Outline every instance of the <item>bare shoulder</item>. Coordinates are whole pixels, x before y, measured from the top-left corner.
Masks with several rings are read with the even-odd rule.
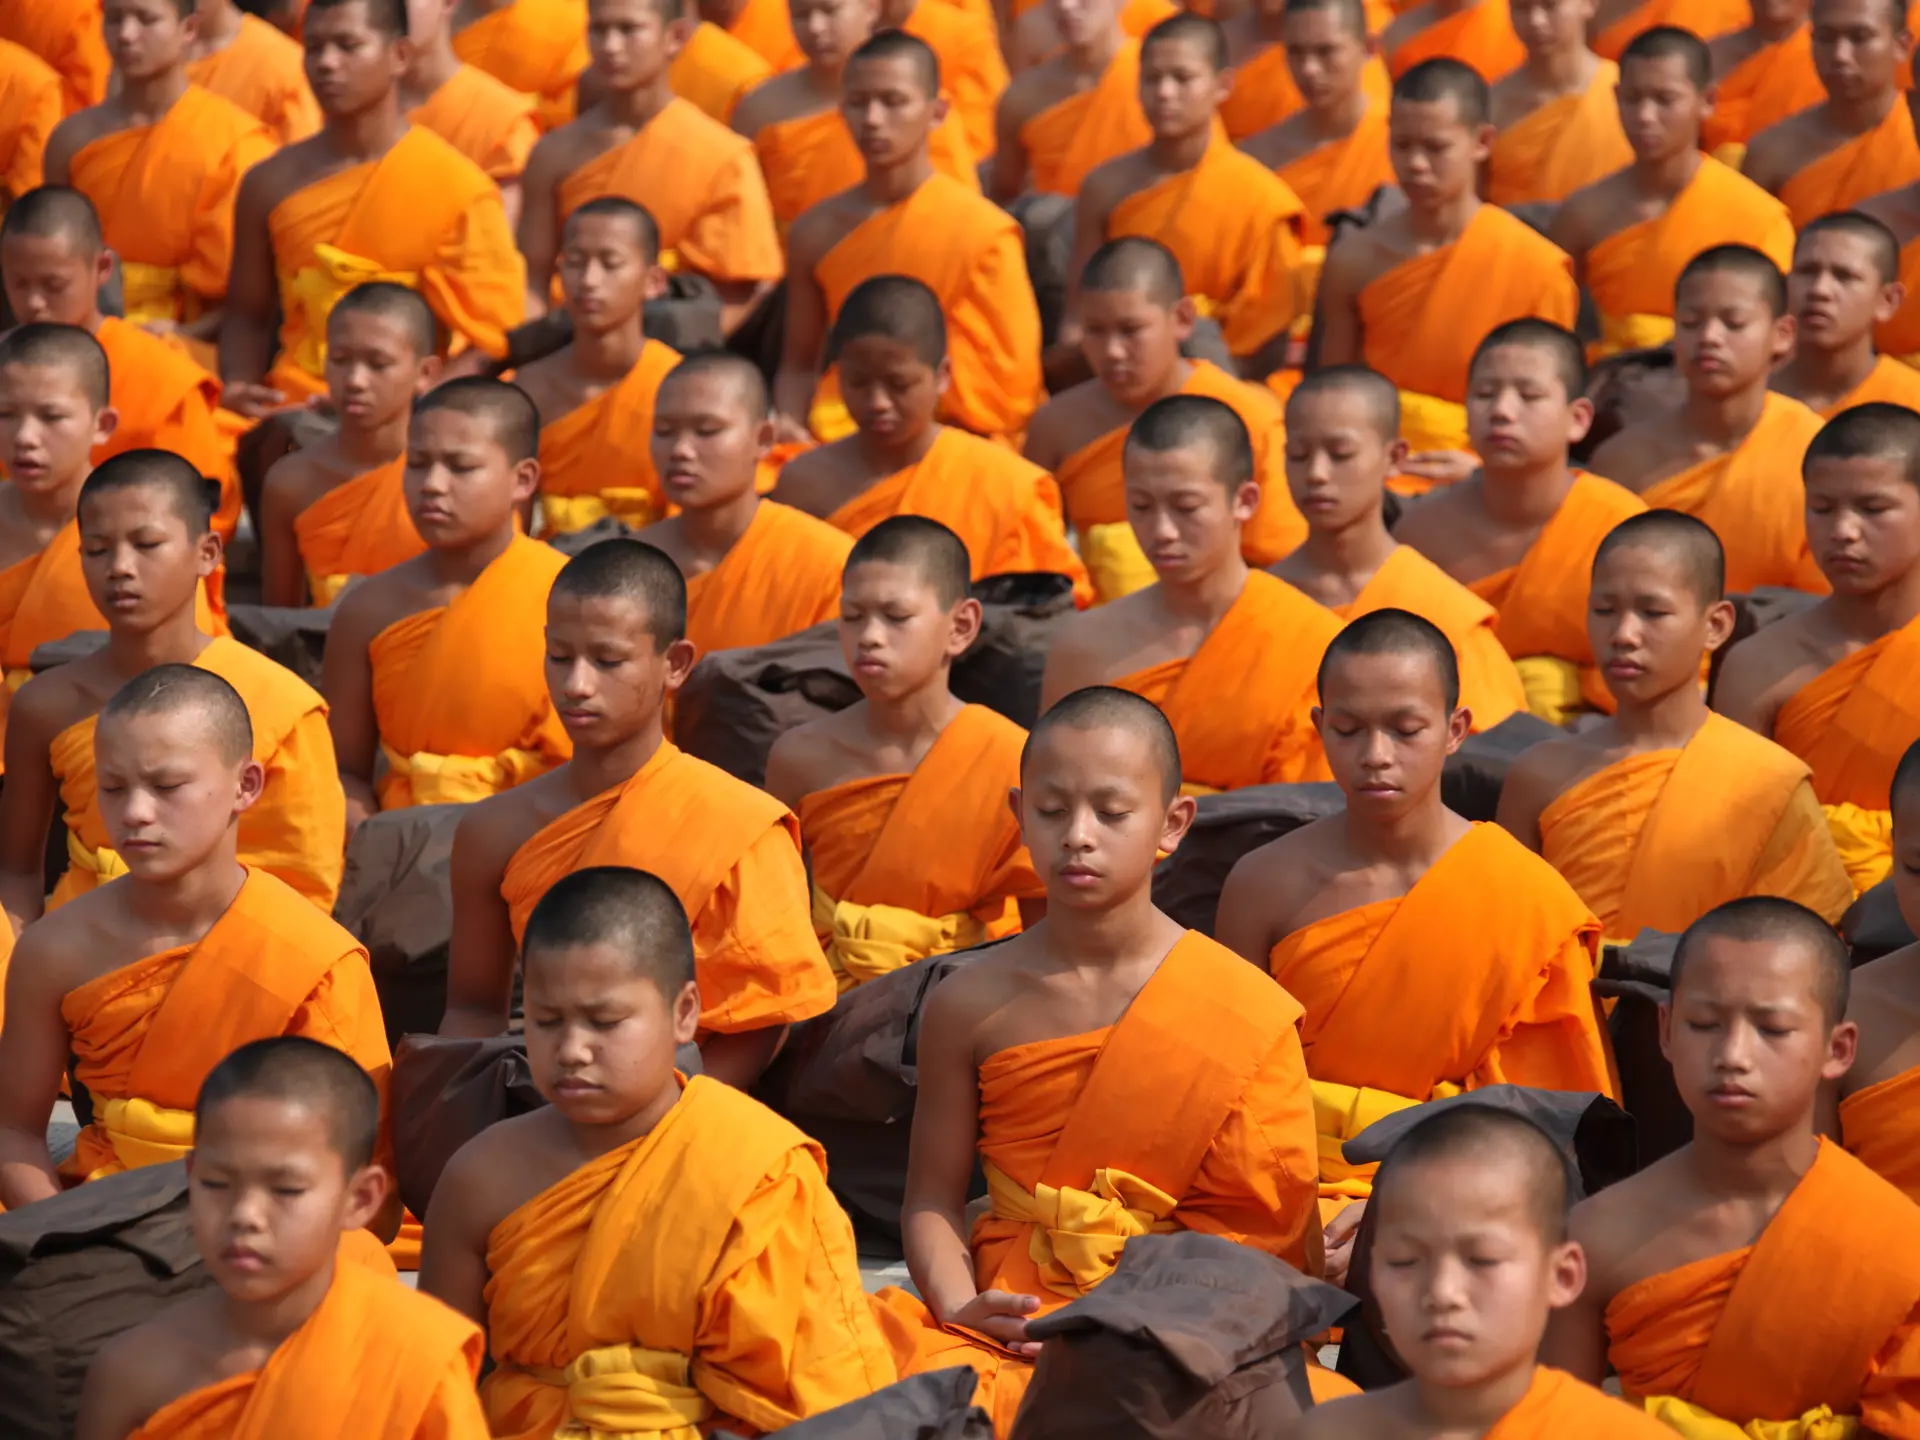
[[[101,923],[118,905],[119,898],[102,886],[73,899],[24,928],[17,939],[7,966],[8,984],[16,983],[16,978],[30,982],[36,991],[62,995],[100,974],[109,973],[132,957],[115,954],[111,927]]]
[[[1274,943],[1297,929],[1297,918],[1334,872],[1326,862],[1330,852],[1344,849],[1345,810],[1304,825],[1245,854],[1232,868],[1222,894],[1222,911],[1228,910],[1230,899],[1234,908],[1257,912],[1257,917]]]
[[[1619,214],[1627,197],[1627,172],[1623,170],[1593,182],[1573,192],[1562,201],[1555,215],[1550,238],[1571,255],[1579,255],[1607,233],[1607,217]]]
[[[1050,471],[1108,428],[1099,424],[1105,409],[1115,404],[1096,378],[1077,384],[1047,400],[1034,415],[1027,432],[1024,453],[1028,459]]]
[[[1837,657],[1826,643],[1826,605],[1824,600],[1766,626],[1739,642],[1729,651],[1716,680],[1712,704],[1722,713],[1763,733],[1770,733],[1779,710],[1801,687],[1828,667]]]
[[[82,1407],[80,1435],[128,1435],[168,1404],[216,1380],[219,1365],[200,1338],[206,1331],[218,1301],[217,1292],[203,1292],[164,1310],[147,1321],[114,1337],[100,1348],[87,1371]]]
[[[1456,535],[1461,521],[1483,507],[1479,498],[1480,477],[1476,475],[1454,485],[1437,487],[1426,496],[1405,505],[1392,530],[1395,539],[1430,558],[1451,548],[1447,542]]]
[[[1063,84],[1064,69],[1059,59],[1052,59],[1017,73],[1003,92],[998,107],[1000,123],[1007,130],[1015,134],[1027,123],[1059,101]]]
[[[860,710],[862,701],[849,709],[811,720],[780,735],[769,752],[762,788],[794,810],[805,797],[838,783],[843,757],[847,750],[848,714]]]
[[[435,1190],[434,1223],[449,1221],[455,1231],[483,1240],[504,1218],[576,1169],[579,1157],[563,1117],[547,1105],[528,1113],[497,1122],[461,1146],[450,1159]],[[441,1195],[450,1197],[444,1209],[439,1203]]]
[[[1503,801],[1509,791],[1516,791],[1530,801],[1537,801],[1536,810],[1543,808],[1581,779],[1608,763],[1593,731],[1582,735],[1544,740],[1523,752],[1510,767],[1502,792]]]
[[[1327,250],[1324,269],[1326,278],[1336,281],[1343,292],[1351,297],[1380,275],[1398,263],[1400,258],[1393,246],[1389,228],[1395,225],[1396,217],[1390,217],[1375,224],[1342,228]]]
[[[780,469],[774,490],[768,498],[824,519],[834,508],[835,481],[841,476],[843,462],[851,454],[852,438],[848,437],[805,451],[785,463]]]
[[[25,726],[41,743],[48,743],[73,724],[95,712],[117,685],[110,681],[100,684],[88,684],[104,667],[88,663],[100,657],[95,655],[33,675],[14,697],[6,716],[9,729]]]
[[[1140,189],[1153,179],[1153,171],[1145,149],[1141,148],[1115,157],[1099,165],[1085,177],[1079,197],[1077,214],[1085,220],[1097,220],[1104,232],[1105,219],[1117,204],[1128,195]]]
[[[1129,649],[1145,612],[1137,602],[1141,591],[1117,600],[1070,616],[1057,636],[1047,657],[1048,692],[1057,696],[1104,680],[1118,656]]]
[[[1602,1310],[1615,1295],[1640,1278],[1634,1258],[1646,1249],[1675,1214],[1678,1183],[1678,1158],[1686,1153],[1684,1149],[1667,1156],[1637,1174],[1604,1189],[1573,1207],[1569,1222],[1570,1238],[1580,1243],[1588,1261],[1587,1297]]]
[[[314,136],[279,149],[247,171],[242,180],[235,209],[251,209],[260,214],[268,213],[287,198],[326,171],[334,153],[322,143],[322,136]]]
[[[359,645],[367,644],[382,631],[426,606],[424,587],[429,575],[420,557],[416,557],[350,586],[338,603],[330,633],[330,644],[346,638]]]
[[[1807,157],[1807,149],[1824,128],[1821,107],[1816,107],[1785,118],[1752,137],[1741,167],[1743,174],[1765,189],[1775,191],[1794,174]]]
[[[787,118],[796,112],[795,104],[807,82],[803,69],[777,75],[755,87],[739,100],[730,121],[731,129],[750,140],[755,138],[763,127]]]
[[[1314,1405],[1283,1433],[1283,1440],[1385,1440],[1402,1432],[1392,1423],[1395,1417],[1391,1399],[1392,1388],[1354,1395]]]
[[[980,1032],[999,1011],[1025,993],[1041,932],[1027,931],[985,952],[978,959],[948,975],[927,997],[922,1022],[922,1033],[940,1033],[956,1044],[962,1035],[967,1038],[962,1048],[973,1048]]]
[[[529,156],[528,173],[532,174],[537,167],[542,174],[550,178],[562,177],[609,148],[610,136],[595,112],[589,111],[545,134],[537,143]]]
[[[465,806],[456,827],[454,842],[465,856],[503,872],[522,844],[552,820],[572,808],[573,797],[564,765],[523,784]]]
[[[49,135],[44,152],[44,164],[51,173],[63,174],[74,157],[87,146],[104,137],[127,127],[125,116],[116,104],[108,102],[75,112],[60,122]]]
[[[1912,1067],[1920,1058],[1920,945],[1909,945],[1861,966],[1852,972],[1847,1017],[1859,1027],[1859,1038],[1855,1064],[1842,1082],[1843,1091],[1850,1094]]]
[[[788,275],[810,275],[814,266],[865,217],[860,188],[855,187],[818,202],[796,218],[788,233]]]
[[[1604,476],[1627,489],[1637,492],[1645,488],[1654,474],[1676,452],[1678,441],[1672,430],[1677,411],[1668,408],[1635,425],[1629,425],[1602,443],[1595,451],[1587,468],[1593,473]]]
[[[344,470],[327,462],[334,452],[331,436],[313,446],[289,451],[268,469],[264,482],[264,493],[272,496],[292,514],[297,514],[344,479]]]

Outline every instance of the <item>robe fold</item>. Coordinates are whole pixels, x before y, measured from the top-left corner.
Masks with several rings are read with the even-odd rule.
[[[1198,792],[1231,790],[1255,785],[1332,779],[1310,712],[1317,702],[1317,670],[1325,648],[1343,626],[1338,616],[1285,582],[1263,571],[1251,571],[1238,598],[1190,657],[1163,662],[1110,682],[1150,700],[1164,711],[1178,738],[1185,784]]]
[[[1388,149],[1388,107],[1386,102],[1371,103],[1350,136],[1321,146],[1286,165],[1276,172],[1300,199],[1302,238],[1307,245],[1325,247],[1332,235],[1325,219],[1337,210],[1361,208],[1379,188],[1396,184]]]
[[[821,1147],[760,1103],[724,1084],[696,1075],[650,1133],[595,1159],[510,1213],[488,1236],[486,1302],[495,1369],[480,1391],[493,1437],[540,1440],[556,1435],[660,1435],[663,1440],[689,1440],[715,1428],[774,1431],[892,1383],[895,1368],[865,1302],[851,1225],[827,1186]]]
[[[625,865],[652,872],[673,888],[691,922],[702,1003],[701,1033],[736,1033],[796,1022],[830,1010],[838,990],[811,925],[808,883],[800,854],[798,821],[773,797],[666,743],[627,781],[576,807],[531,836],[510,861],[500,884],[517,942],[537,901],[556,881],[577,870],[602,865]]]
[[[1686,1434],[1681,1421],[1701,1411],[1732,1426],[1856,1416],[1860,1427],[1888,1437],[1914,1433],[1920,1421],[1920,1338],[1914,1324],[1920,1297],[1920,1208],[1839,1147],[1822,1138],[1816,1159],[1753,1244],[1644,1279],[1615,1295],[1605,1314],[1610,1356],[1626,1395]],[[1778,1433],[1814,1436],[1851,1433],[1812,1427]]]
[[[1899,258],[1899,278],[1907,290],[1907,296],[1900,309],[1892,319],[1876,327],[1875,344],[1880,351],[1911,365],[1920,365],[1920,236],[1902,246]]]
[[[1728,146],[1744,147],[1758,133],[1801,111],[1825,103],[1827,96],[1812,63],[1810,23],[1803,23],[1789,37],[1755,51],[1718,80],[1712,109],[1702,125],[1701,147],[1711,153]]]
[[[1483,1440],[1672,1440],[1672,1432],[1648,1416],[1561,1371],[1541,1366],[1524,1398],[1484,1432]]]
[[[1920,371],[1886,355],[1879,355],[1868,375],[1853,391],[1819,412],[1823,419],[1830,419],[1843,411],[1860,405],[1878,402],[1898,405],[1920,411]]]
[[[0,7],[0,40],[10,41],[34,53],[60,76],[64,111],[67,115],[102,102],[107,92],[112,65],[103,38],[103,12],[101,0],[14,0]]]
[[[353,578],[376,574],[424,552],[426,545],[415,528],[406,504],[403,479],[405,455],[328,490],[295,516],[296,541],[313,605],[329,606]]]
[[[901,29],[932,47],[938,60],[942,92],[975,160],[991,157],[997,148],[996,109],[1010,79],[994,22],[939,0],[918,0]]]
[[[1525,63],[1526,52],[1512,26],[1507,0],[1469,0],[1463,8],[1425,28],[1398,47],[1388,58],[1389,71],[1396,80],[1419,62],[1438,57],[1458,59],[1474,68],[1492,86]]]
[[[456,342],[498,358],[506,353],[506,332],[521,321],[525,300],[525,267],[514,242],[497,185],[486,173],[431,130],[415,125],[380,159],[356,165],[300,189],[273,208],[269,219],[282,316],[278,356],[267,383],[297,400],[323,393],[326,322],[334,305],[358,284],[374,280],[398,281],[418,290]]]
[[[716,25],[700,20],[670,67],[669,78],[673,91],[719,123],[728,124],[737,105],[746,93],[772,78],[773,70],[753,48]]]
[[[665,515],[667,506],[651,456],[654,406],[660,384],[682,358],[677,350],[648,338],[634,366],[620,382],[563,415],[543,418],[539,448],[541,472],[538,494],[544,533],[573,533],[610,514],[633,528],[642,528]]]
[[[728,28],[730,34],[746,43],[762,56],[775,74],[781,74],[806,64],[806,58],[793,34],[788,6],[781,0],[746,0]]]
[[[242,14],[240,30],[227,47],[190,63],[188,73],[192,83],[223,97],[257,119],[280,145],[291,144],[317,133],[323,120],[304,74],[304,57],[300,43],[255,15]]]
[[[1541,853],[1563,875],[1597,916],[1606,935],[1628,941],[1643,928],[1677,934],[1719,904],[1752,895],[1780,896],[1805,905],[1835,923],[1855,896],[1809,783],[1810,769],[1790,751],[1713,712],[1683,748],[1629,756],[1577,782],[1554,799],[1540,815]]]
[[[535,114],[544,132],[572,120],[576,112],[575,91],[578,78],[591,62],[586,40],[586,0],[513,0],[459,30],[452,39],[458,57],[535,99]]]
[[[1911,182],[1920,171],[1920,150],[1910,109],[1898,98],[1877,127],[1813,160],[1780,186],[1778,196],[1787,206],[1797,229],[1824,215],[1852,208],[1861,201]]]
[[[475,66],[462,64],[445,83],[409,114],[411,122],[434,132],[496,182],[510,182],[520,178],[540,133],[532,99]]]
[[[1291,74],[1284,45],[1275,43],[1259,51],[1255,56],[1234,68],[1232,90],[1218,112],[1230,138],[1238,141],[1284,121],[1306,108],[1306,102]],[[1390,104],[1392,80],[1383,61],[1375,54],[1364,63],[1360,85],[1367,97],[1369,112],[1377,110],[1383,115]]]
[[[1611,24],[1592,41],[1592,48],[1605,58],[1617,62],[1628,44],[1638,35],[1655,26],[1672,26],[1690,31],[1705,42],[1743,28],[1751,22],[1751,10],[1746,0],[1647,0],[1634,10]]]
[[[1071,95],[1030,118],[1021,128],[1018,137],[1028,157],[1029,188],[1037,192],[1076,196],[1087,174],[1108,160],[1149,144],[1153,136],[1138,100],[1140,49],[1138,40],[1129,40],[1118,49],[1096,85]]]
[[[839,616],[843,572],[853,540],[831,524],[779,502],[762,499],[746,531],[713,569],[687,579],[687,636],[702,656],[723,649],[761,646]]]
[[[911,773],[857,778],[807,796],[798,805],[798,819],[813,881],[815,931],[843,991],[924,958],[981,943],[1014,901],[1045,896],[1006,800],[1006,788],[1016,782],[1027,731],[985,707],[969,704],[953,719]]]
[[[1187,1230],[1221,1236],[1305,1268],[1316,1242],[1312,1200],[1315,1166],[1309,1093],[1297,1035],[1298,1005],[1245,961],[1194,931],[1179,940],[1116,1023],[1097,1031],[1012,1045],[979,1064],[979,1153],[988,1177],[992,1208],[973,1225],[971,1244],[978,1286],[1039,1297],[1042,1315],[1076,1299],[1111,1273],[1129,1236]],[[872,1300],[902,1373],[908,1376],[965,1362],[982,1373],[975,1401],[989,1410],[998,1436],[1006,1436],[1034,1368],[986,1341],[937,1325],[921,1300],[889,1288]]]
[[[60,77],[35,54],[16,44],[0,39],[0,214],[8,201],[44,183],[43,159],[47,140],[63,115]]]
[[[517,534],[508,549],[487,566],[475,582],[447,605],[410,614],[377,633],[369,645],[373,706],[388,767],[376,786],[383,811],[424,804],[474,801],[505,790],[567,761],[572,743],[554,710],[544,677],[546,598],[567,557],[545,544]]]
[[[1848,1152],[1912,1199],[1920,1196],[1920,1146],[1916,1146],[1913,1130],[1916,1115],[1920,1115],[1920,1067],[1915,1067],[1863,1088],[1839,1101],[1840,1136]]]
[[[1506,321],[1534,316],[1571,329],[1579,303],[1569,258],[1553,243],[1504,210],[1483,203],[1456,242],[1401,263],[1364,286],[1357,299],[1365,363],[1390,378],[1402,393],[1402,434],[1413,451],[1468,448],[1464,404],[1470,359],[1481,338]],[[1477,14],[1498,0],[1483,0],[1466,14]]]
[[[1615,91],[1619,76],[1618,65],[1602,60],[1585,90],[1553,99],[1497,133],[1488,162],[1486,199],[1500,205],[1563,200],[1572,192],[1630,165],[1635,157],[1622,129]]]
[[[811,207],[865,181],[865,166],[838,106],[760,127],[752,142],[766,182],[775,218],[782,232]],[[976,192],[980,190],[976,159],[957,117],[951,110],[929,139],[929,154],[936,171]]]
[[[94,335],[108,356],[112,402],[120,417],[114,433],[91,453],[94,466],[135,448],[167,449],[190,461],[203,476],[221,482],[221,497],[211,525],[229,541],[239,522],[242,497],[233,465],[236,433],[227,429],[218,410],[221,383],[179,347],[126,320],[107,315]]]

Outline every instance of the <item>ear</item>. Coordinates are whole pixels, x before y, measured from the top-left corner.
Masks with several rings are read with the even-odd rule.
[[[1797,320],[1790,314],[1783,314],[1777,318],[1774,325],[1773,344],[1773,357],[1776,362],[1783,360],[1793,352],[1797,338]]]
[[[1404,438],[1397,436],[1388,444],[1387,457],[1390,468],[1389,473],[1395,473],[1401,470],[1410,453],[1410,445]]]
[[[1473,718],[1471,708],[1463,705],[1454,710],[1448,721],[1448,735],[1445,753],[1449,756],[1455,754],[1471,733]]]
[[[1494,139],[1497,133],[1493,125],[1488,122],[1475,127],[1473,134],[1473,151],[1477,161],[1485,161],[1490,155]]]
[[[414,392],[415,396],[423,396],[438,383],[444,363],[439,355],[428,355],[418,362]]]
[[[237,777],[235,801],[233,809],[234,818],[252,808],[259,800],[264,790],[265,778],[265,769],[257,760],[250,758],[240,768]]]
[[[411,68],[417,53],[416,46],[410,37],[399,37],[393,43],[392,49],[396,72],[404,76]]]
[[[956,659],[967,652],[978,636],[983,624],[983,608],[980,601],[969,596],[957,604],[950,613],[950,628],[946,646],[948,660]]]
[[[96,412],[94,422],[94,431],[93,444],[95,448],[105,443],[117,430],[120,420],[120,413],[110,405]]]
[[[1595,417],[1595,408],[1591,399],[1583,395],[1572,399],[1569,406],[1568,442],[1570,446],[1583,440],[1590,431]]]
[[[1193,296],[1183,295],[1174,305],[1171,311],[1173,332],[1178,340],[1183,343],[1189,339],[1199,319]]]
[[[1658,1020],[1659,1042],[1662,1056],[1671,1066],[1672,1060],[1671,1040],[1672,1026],[1672,1005],[1671,1000],[1658,1004]]]
[[[219,534],[210,529],[195,539],[195,554],[196,574],[203,579],[211,576],[218,570],[223,554],[223,543]]]
[[[936,129],[943,123],[950,109],[950,103],[943,93],[935,97],[930,108],[930,130]]]
[[[1896,279],[1882,287],[1880,296],[1874,311],[1875,324],[1885,323],[1897,315],[1903,306],[1906,296],[1905,284]]]
[[[936,393],[943,398],[949,393],[952,382],[952,363],[950,355],[943,355],[935,369],[935,381]]]
[[[1008,808],[1022,836],[1023,843],[1025,843],[1025,837],[1022,805],[1023,793],[1020,786],[1016,785],[1008,789],[1007,797]]]
[[[95,287],[96,291],[108,284],[111,279],[117,264],[117,255],[109,248],[103,248],[96,258],[95,265]]]
[[[754,426],[754,441],[756,453],[756,459],[763,458],[768,455],[776,441],[777,435],[773,414],[769,411],[768,415]]]
[[[672,1032],[676,1046],[683,1046],[693,1042],[698,1032],[701,1013],[701,1001],[697,982],[690,981],[675,995],[671,1010]]]
[[[538,489],[541,472],[538,457],[530,457],[519,462],[514,466],[512,495],[515,506],[519,507],[530,501]]]
[[[667,668],[665,683],[666,694],[670,695],[678,690],[684,684],[696,662],[698,657],[697,649],[690,640],[683,638],[670,643],[664,655]]]
[[[1828,1055],[1821,1067],[1821,1077],[1823,1081],[1838,1081],[1850,1071],[1857,1055],[1858,1027],[1853,1021],[1843,1021],[1833,1027],[1828,1043]]]
[[[1566,1241],[1552,1249],[1548,1256],[1548,1302],[1551,1309],[1561,1309],[1573,1303],[1584,1291],[1587,1278],[1587,1264],[1583,1249],[1576,1241]]]
[[[1310,709],[1310,718],[1315,732],[1324,738],[1325,732],[1325,717],[1323,707],[1317,704]]]
[[[369,1164],[354,1171],[348,1178],[341,1227],[343,1234],[365,1228],[381,1211],[391,1190],[392,1182],[386,1170],[379,1165]]]
[[[1192,826],[1197,810],[1197,801],[1192,797],[1178,794],[1168,806],[1162,825],[1158,848],[1161,852],[1169,854],[1176,850]]]
[[[1706,651],[1711,652],[1716,651],[1726,644],[1733,632],[1736,622],[1735,608],[1731,602],[1723,599],[1709,607],[1706,616]]]
[[[1262,499],[1262,490],[1258,479],[1249,479],[1236,488],[1231,497],[1231,511],[1236,523],[1243,526],[1251,521],[1259,509]]]
[[[663,33],[663,50],[669,61],[677,57],[685,46],[692,33],[695,21],[684,15],[666,24]]]
[[[658,300],[667,295],[670,284],[669,272],[662,266],[656,263],[649,267],[643,282],[643,303]]]

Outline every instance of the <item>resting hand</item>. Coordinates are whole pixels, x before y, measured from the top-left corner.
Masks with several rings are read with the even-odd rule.
[[[1345,1287],[1356,1237],[1365,1213],[1367,1202],[1363,1200],[1348,1205],[1331,1219],[1325,1227],[1325,1278],[1330,1283]]]
[[[1005,1346],[1016,1355],[1031,1359],[1039,1354],[1042,1345],[1026,1338],[1027,1321],[1040,1307],[1039,1297],[989,1289],[979,1294],[945,1318],[948,1324],[978,1332]]]
[[[1454,450],[1416,452],[1408,456],[1400,465],[1401,471],[1441,485],[1451,485],[1467,479],[1479,468],[1477,459],[1469,452]]]
[[[278,409],[285,403],[286,397],[283,393],[264,384],[243,382],[231,382],[224,387],[220,403],[223,408],[250,419],[259,420]]]

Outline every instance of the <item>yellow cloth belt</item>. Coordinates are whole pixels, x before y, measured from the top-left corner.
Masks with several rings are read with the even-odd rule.
[[[645,487],[609,487],[595,493],[572,495],[541,494],[539,499],[545,532],[549,534],[570,534],[584,529],[609,515],[631,528],[644,528],[660,518],[661,512],[657,497]]]
[[[418,288],[418,272],[389,272],[374,262],[324,243],[315,244],[313,252],[317,264],[304,267],[294,274],[286,287],[286,302],[291,311],[303,321],[305,332],[291,357],[302,370],[315,377],[322,376],[325,362],[327,321],[335,305],[358,285],[382,281]]]
[[[932,918],[903,907],[837,901],[815,885],[812,890],[812,920],[816,931],[826,933],[825,952],[842,993],[929,956],[945,954],[985,942],[986,926],[965,911]]]
[[[69,829],[66,838],[66,847],[71,864],[92,873],[101,884],[128,873],[128,868],[117,852],[105,845],[96,851],[88,848],[79,838],[76,832]]]
[[[1207,295],[1194,293],[1187,297],[1192,303],[1196,316],[1200,318],[1212,318],[1220,314],[1220,308]]]
[[[516,1366],[536,1381],[567,1390],[568,1418],[553,1432],[554,1440],[621,1440],[625,1437],[656,1437],[660,1440],[701,1440],[701,1425],[712,1415],[712,1403],[690,1382],[690,1358],[684,1354],[629,1345],[613,1345],[584,1352],[563,1370]]]
[[[1556,725],[1563,725],[1584,709],[1580,668],[1572,662],[1556,656],[1538,655],[1517,658],[1514,663],[1522,681],[1529,713]]]
[[[1129,523],[1123,521],[1088,526],[1080,534],[1080,551],[1096,590],[1098,602],[1105,603],[1155,584],[1158,577],[1144,553]]]
[[[308,580],[313,608],[324,608],[332,604],[355,576],[348,574],[317,576],[309,574]]]
[[[123,306],[126,318],[136,323],[157,320],[178,322],[188,318],[190,298],[177,268],[148,265],[122,258],[120,262],[123,282]]]
[[[1318,1147],[1321,1196],[1345,1200],[1369,1198],[1377,1164],[1351,1164],[1344,1158],[1343,1144],[1377,1121],[1422,1102],[1384,1090],[1349,1086],[1322,1080],[1310,1080]],[[1430,1099],[1440,1099],[1461,1093],[1461,1087],[1448,1081],[1435,1085]]]
[[[1589,348],[1589,361],[1635,350],[1656,348],[1670,341],[1674,333],[1673,317],[1647,314],[1629,314],[1621,316],[1601,316],[1601,339]]]
[[[96,1121],[113,1147],[115,1159],[87,1174],[88,1181],[134,1169],[171,1162],[185,1157],[194,1145],[194,1112],[164,1108],[138,1097],[107,1099],[96,1109]]]
[[[984,1167],[994,1218],[1034,1226],[1028,1251],[1048,1289],[1071,1298],[1080,1296],[1111,1274],[1128,1239],[1150,1233],[1171,1233],[1177,1228],[1169,1219],[1178,1201],[1129,1173],[1106,1167],[1095,1172],[1091,1191],[1042,1185],[1030,1192],[989,1162]]]
[[[1720,1418],[1707,1411],[1670,1396],[1652,1396],[1642,1400],[1647,1413],[1687,1440],[1849,1440],[1858,1433],[1861,1424],[1857,1418],[1836,1416],[1824,1405],[1792,1421],[1754,1420],[1743,1426]]]
[[[1465,405],[1422,393],[1404,390],[1399,391],[1401,406],[1401,435],[1407,442],[1411,452],[1467,449],[1469,444]]]
[[[467,803],[487,798],[545,772],[550,766],[544,757],[524,749],[510,748],[492,757],[444,756],[420,751],[403,757],[384,744],[381,749],[389,765],[389,774],[403,778],[408,786],[412,804]]]
[[[1310,336],[1319,282],[1324,268],[1326,246],[1309,245],[1302,248],[1300,261],[1292,276],[1300,310],[1289,331],[1291,338],[1303,341]]]
[[[1189,781],[1183,781],[1179,791],[1180,795],[1193,798],[1219,794],[1223,792],[1215,787],[1208,786],[1199,782]]]
[[[1889,875],[1891,867],[1891,818],[1888,810],[1870,810],[1843,802],[1823,807],[1833,841],[1858,895]]]
[[[16,693],[28,680],[32,678],[33,672],[29,666],[16,669],[9,669],[4,672],[4,678],[7,690],[11,693]]]

